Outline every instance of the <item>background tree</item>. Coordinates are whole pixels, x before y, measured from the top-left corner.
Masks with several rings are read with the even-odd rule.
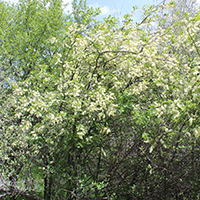
[[[1,177],[0,192],[1,197],[17,199],[86,199],[90,198],[127,199],[192,199],[198,198],[199,170],[199,78],[199,12],[173,23],[171,27],[163,27],[161,19],[156,32],[149,31],[150,20],[145,20],[141,23],[133,25],[130,16],[126,15],[122,25],[114,18],[110,16],[102,21],[95,21],[92,17],[98,14],[98,10],[89,10],[83,1],[73,3],[74,12],[72,18],[63,14],[61,1],[34,1],[22,1],[15,7],[1,3],[1,9],[3,21],[2,38],[2,53],[1,62],[3,71],[2,75],[1,114]],[[174,32],[180,24],[182,31]],[[7,21],[11,23],[7,28]],[[170,7],[174,4],[166,4]]]

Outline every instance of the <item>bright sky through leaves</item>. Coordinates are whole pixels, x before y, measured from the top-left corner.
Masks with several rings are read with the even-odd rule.
[[[92,7],[100,7],[102,12],[101,15],[101,17],[105,17],[111,14],[113,16],[121,18],[122,16],[126,14],[132,10],[133,6],[138,6],[138,10],[136,13],[135,19],[136,21],[140,21],[141,19],[140,9],[145,5],[156,5],[162,2],[162,0],[158,1],[160,0],[87,0],[88,5]],[[64,4],[68,4],[68,6],[67,10],[72,10],[72,8],[71,4],[72,0],[63,0],[63,1]],[[18,0],[7,0],[10,2],[14,3],[18,2]],[[198,0],[197,1],[200,5],[200,0]]]
[[[87,2],[89,6],[96,7],[100,7],[102,12],[101,16],[104,17],[105,17],[111,14],[117,17],[120,17],[128,13],[129,12],[131,12],[133,6],[138,6],[138,9],[142,9],[140,8],[144,5],[158,4],[156,3],[160,3],[156,1],[158,0],[139,0],[141,1],[135,0],[88,0]],[[64,4],[68,4],[68,10],[70,10],[72,9],[71,4],[72,0],[63,0]],[[19,1],[17,0],[6,0],[9,2],[16,3]],[[138,21],[140,17],[138,12],[136,19],[138,19]]]

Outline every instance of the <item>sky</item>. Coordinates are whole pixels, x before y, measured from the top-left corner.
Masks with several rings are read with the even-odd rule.
[[[133,6],[138,6],[138,11],[136,12],[135,19],[136,21],[140,21],[141,19],[140,9],[141,9],[143,5],[151,5],[160,3],[163,0],[87,0],[88,5],[94,7],[100,7],[101,11],[102,11],[101,16],[101,18],[105,17],[111,14],[112,15],[113,15],[116,17],[121,17],[129,12],[131,12]],[[71,1],[73,0],[63,0],[64,4],[68,3],[68,9],[71,10]],[[6,0],[14,3],[18,2],[18,0]],[[200,5],[200,0],[198,0],[197,1]]]
[[[100,7],[102,11],[102,14],[112,14],[116,12],[117,10],[120,13],[124,14],[132,10],[132,7],[136,5],[141,8],[143,6],[141,5],[150,4],[154,4],[152,3],[156,1],[154,0],[88,0],[88,4],[89,4],[93,6]]]
[[[142,17],[141,16],[139,11],[143,5],[156,3],[157,0],[87,0],[88,5],[94,7],[100,7],[102,14],[101,12],[100,18],[103,18],[111,14],[112,16],[119,17],[119,18],[131,11],[133,6],[138,6],[138,10],[136,15],[135,16],[135,20],[139,21],[138,20]],[[72,0],[63,0],[64,5],[65,4],[67,3],[68,5],[68,9],[71,10],[71,4]],[[16,3],[19,1],[17,0],[4,0],[12,3]],[[161,1],[163,0],[160,0]]]

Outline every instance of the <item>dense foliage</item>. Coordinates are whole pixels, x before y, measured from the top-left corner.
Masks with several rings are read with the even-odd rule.
[[[94,19],[100,13],[99,9],[89,8],[84,1],[73,1],[73,12],[69,15],[64,13],[61,0],[21,0],[17,5],[13,6],[0,1],[0,91],[0,197],[6,199],[35,199],[39,200],[84,199],[163,199],[199,199],[200,171],[200,139],[200,21],[200,14],[198,10],[179,12],[174,2],[148,8],[144,13],[144,21],[134,24],[131,13],[126,15],[121,23],[111,15],[100,22]]]

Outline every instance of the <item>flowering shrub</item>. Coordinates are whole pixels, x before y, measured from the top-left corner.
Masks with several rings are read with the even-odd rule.
[[[1,156],[0,197],[12,196],[16,199],[22,197],[33,199],[79,199],[101,197],[113,199],[169,199],[197,198],[200,178],[198,157],[199,153],[200,115],[199,103],[200,97],[200,47],[199,36],[200,28],[199,11],[194,15],[185,14],[184,18],[174,22],[170,27],[163,27],[164,19],[158,19],[153,14],[149,16],[139,24],[133,24],[131,15],[126,15],[122,24],[110,16],[102,21],[96,21],[91,17],[97,15],[99,10],[85,10],[80,12],[84,17],[83,22],[65,19],[60,1],[53,1],[47,6],[44,1],[21,1],[17,6],[13,7],[1,2],[0,6],[2,14],[1,43],[1,105],[0,116],[1,137],[0,150]],[[155,29],[149,29],[154,19],[158,22]],[[169,3],[165,5],[170,9],[174,5]]]

